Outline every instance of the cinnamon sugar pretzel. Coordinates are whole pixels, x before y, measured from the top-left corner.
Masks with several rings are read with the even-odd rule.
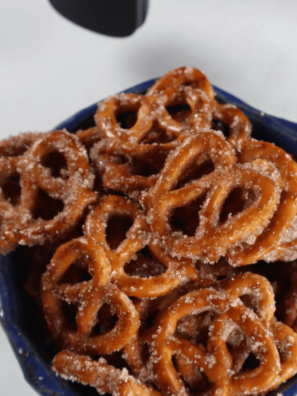
[[[53,360],[53,370],[64,378],[93,387],[101,394],[116,396],[195,396],[223,396],[262,395],[276,388],[297,373],[297,324],[296,262],[290,262],[296,257],[297,181],[297,166],[293,158],[273,144],[251,139],[252,126],[245,114],[235,106],[222,102],[203,73],[191,67],[182,67],[171,71],[156,81],[145,94],[127,93],[115,95],[99,103],[93,126],[71,134],[66,131],[22,134],[0,142],[0,252],[4,254],[24,244],[24,266],[30,263],[25,289],[34,301],[58,353]],[[88,118],[81,125],[91,125]]]

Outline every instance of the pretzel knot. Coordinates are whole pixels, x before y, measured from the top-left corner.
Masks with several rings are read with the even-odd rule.
[[[87,206],[96,200],[97,194],[92,191],[93,181],[93,176],[90,169],[86,153],[75,136],[63,131],[57,131],[45,135],[43,139],[37,140],[23,158],[21,169],[22,169],[21,183],[22,187],[20,209],[22,213],[24,226],[20,232],[21,244],[41,244],[46,240],[56,239],[64,235],[74,228]],[[44,208],[46,214],[44,219],[36,211],[39,201],[43,202],[49,196],[55,210],[54,218],[46,212],[48,208]],[[58,172],[56,172],[55,164],[61,165]]]
[[[69,378],[73,381],[79,382],[83,384],[92,386],[97,390],[99,394],[107,394],[126,396],[160,396],[159,392],[135,379],[133,376],[129,375],[127,369],[120,370],[110,365],[106,364],[105,360],[102,358],[97,361],[92,360],[90,357],[84,356],[80,356],[68,351],[62,351],[56,355],[53,361],[53,369],[60,375],[65,378]]]
[[[116,286],[109,283],[111,268],[103,248],[99,246],[90,238],[81,237],[63,245],[57,250],[43,277],[43,289],[42,296],[44,312],[50,330],[53,336],[62,347],[68,348],[79,353],[86,353],[91,355],[108,354],[120,349],[133,337],[137,330],[139,325],[138,315],[131,301]],[[98,313],[103,304],[108,304],[111,308],[111,313],[117,315],[118,320],[113,328],[104,332],[104,323],[98,323]],[[96,332],[96,326],[102,327]]]
[[[252,309],[245,306],[239,297],[245,294],[253,293],[253,286],[263,291],[268,283],[265,278],[252,274],[245,274],[229,280],[218,288],[207,288],[191,292],[181,297],[159,314],[153,327],[144,337],[145,341],[150,343],[151,361],[157,384],[164,395],[185,395],[189,394],[174,366],[173,359],[177,360],[177,367],[180,357],[191,366],[186,365],[182,371],[189,374],[192,370],[192,365],[196,366],[196,372],[202,372],[211,384],[210,394],[238,395],[247,392],[251,394],[264,392],[279,380],[279,374],[282,369],[280,356],[272,334],[267,327],[267,323],[257,316]],[[205,312],[211,312],[212,322],[209,328],[208,338],[206,346],[188,341],[175,333],[180,320],[190,315],[200,315]],[[239,343],[244,338],[249,339],[251,352],[255,355],[259,362],[258,367],[245,371],[238,369],[234,371],[234,359],[226,344],[235,332],[242,334],[238,339]],[[267,306],[268,318],[274,311],[273,307]],[[265,293],[270,294],[273,300],[271,286]],[[243,289],[243,278],[249,283]],[[261,301],[261,294],[254,291],[258,297],[258,301]]]
[[[245,167],[237,166],[235,154],[226,141],[216,133],[210,132],[203,132],[187,139],[168,159],[157,183],[148,195],[143,194],[143,200],[149,209],[148,215],[152,230],[158,237],[162,246],[178,257],[185,257],[212,262],[216,261],[225,254],[226,250],[244,240],[253,240],[263,230],[274,213],[279,201],[280,192],[278,185],[275,181],[253,169],[253,166]],[[178,209],[191,208],[191,204],[199,214],[198,220],[193,228],[185,232],[171,221]],[[229,213],[224,222],[221,217],[224,203],[232,192],[238,189],[245,192],[249,198],[238,213]],[[195,168],[199,168],[196,164],[201,156],[211,161],[212,168],[205,174],[195,173]],[[196,215],[192,213],[191,218],[195,220]],[[187,179],[188,175],[192,177]]]
[[[85,234],[90,237],[103,246],[112,266],[111,279],[124,293],[130,296],[141,298],[151,298],[166,294],[170,290],[188,279],[198,279],[198,275],[194,269],[191,261],[186,259],[180,261],[170,257],[166,251],[150,240],[149,228],[143,213],[137,204],[123,197],[111,195],[103,198],[100,202],[87,217],[85,225]],[[118,243],[113,250],[108,242],[106,236],[106,231],[108,224],[108,220],[117,218],[121,221],[130,220],[131,225],[127,233],[123,232],[123,240]],[[155,276],[153,275],[143,278],[138,275],[141,271],[154,266],[165,268],[165,272]],[[134,269],[136,275],[130,275],[125,270],[126,265]],[[114,232],[119,232],[118,225]],[[146,246],[149,251],[142,251]]]

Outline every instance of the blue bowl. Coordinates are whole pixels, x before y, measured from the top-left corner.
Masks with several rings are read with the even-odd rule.
[[[22,265],[24,260],[21,248],[4,257],[0,256],[0,320],[27,381],[41,396],[98,396],[97,392],[93,389],[70,383],[59,378],[52,372],[50,366],[54,352],[52,347],[46,344],[44,335],[40,329],[38,322],[36,309],[24,291],[24,284],[26,276],[26,265]],[[251,107],[242,101],[218,88],[215,88],[218,101],[231,103],[239,107],[249,118],[253,125],[253,136],[258,139],[273,142],[287,151],[297,157],[297,124],[265,114]],[[71,132],[93,125],[93,116],[97,108],[97,104],[93,104],[77,113],[60,124],[55,129],[66,129]],[[281,393],[285,396],[292,396],[297,394],[297,375],[271,394]],[[153,84],[155,80],[149,80],[123,92],[144,93]]]

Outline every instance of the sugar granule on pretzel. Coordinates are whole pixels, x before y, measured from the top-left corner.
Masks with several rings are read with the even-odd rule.
[[[101,395],[108,393],[114,396],[162,396],[159,392],[136,379],[128,373],[127,369],[120,370],[110,365],[106,364],[105,360],[101,358],[97,361],[92,360],[90,357],[77,355],[71,352],[65,350],[56,355],[53,361],[53,368],[57,374],[66,379],[94,387],[98,392]]]

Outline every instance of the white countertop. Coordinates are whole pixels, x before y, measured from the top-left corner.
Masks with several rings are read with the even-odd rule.
[[[296,21],[297,5],[296,0],[251,0],[247,1],[229,0],[210,0],[206,1],[190,0],[151,0],[147,22],[130,37],[122,39],[111,38],[90,32],[69,22],[57,14],[46,0],[11,0],[0,3],[0,139],[22,131],[46,131],[78,110],[107,96],[146,80],[163,74],[171,69],[183,65],[191,65],[199,68],[205,72],[213,84],[237,96],[251,105],[265,112],[297,122],[297,25]],[[4,334],[0,328],[0,396],[34,396],[34,392],[25,382]]]

